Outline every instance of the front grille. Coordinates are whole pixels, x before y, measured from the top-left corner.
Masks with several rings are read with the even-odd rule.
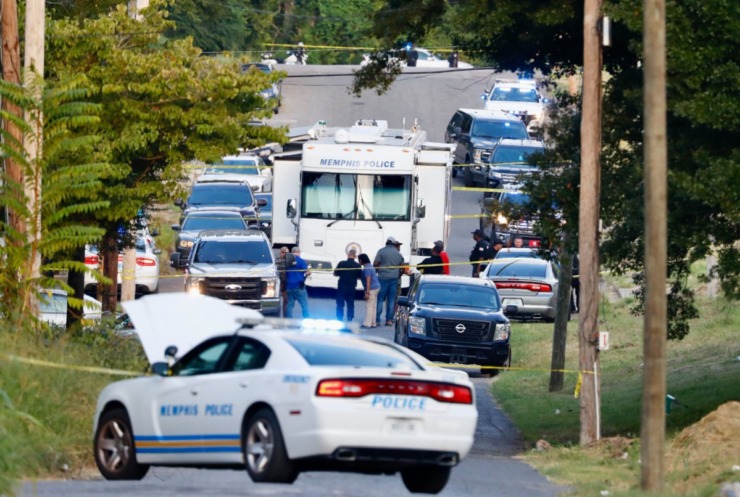
[[[262,298],[263,284],[261,278],[245,278],[223,277],[209,277],[200,283],[201,287],[201,294],[206,295],[225,300],[259,300]]]
[[[452,320],[450,319],[433,319],[432,322],[434,332],[439,339],[463,342],[478,342],[482,341],[488,337],[491,322],[485,321]],[[458,324],[464,326],[465,330],[461,333],[457,331]]]

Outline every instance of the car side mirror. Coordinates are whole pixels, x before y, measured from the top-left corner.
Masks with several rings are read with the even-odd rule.
[[[258,206],[263,207],[267,205],[267,200],[263,198],[261,198],[257,200],[257,204]]]
[[[166,358],[170,358],[174,359],[175,358],[178,351],[177,347],[173,345],[166,347],[164,354]]]
[[[183,208],[184,203],[182,199],[180,198],[176,198],[174,202],[175,205],[180,207]]]
[[[287,201],[286,210],[286,215],[287,217],[292,219],[296,217],[297,211],[297,200],[295,199],[290,199]]]
[[[513,316],[518,314],[518,306],[514,305],[507,305],[504,309],[504,315],[509,316]]]
[[[424,199],[417,199],[417,207],[416,205],[417,213],[417,218],[424,218],[425,216],[426,211],[426,207]]]
[[[154,362],[151,367],[151,371],[154,375],[165,376],[170,376],[170,365],[166,362]]]
[[[178,232],[182,230],[182,226],[179,224],[173,224],[172,226],[171,224],[171,229]]]
[[[154,229],[150,231],[150,235],[153,237],[159,236],[160,235],[160,231],[158,229]]]
[[[399,307],[409,307],[408,296],[399,296],[398,299],[397,304],[398,302]]]
[[[488,100],[487,99],[487,93],[485,93],[481,95],[481,99],[484,101]]]
[[[180,252],[175,252],[171,254],[170,259],[170,266],[176,269],[180,268],[181,266],[181,256]]]

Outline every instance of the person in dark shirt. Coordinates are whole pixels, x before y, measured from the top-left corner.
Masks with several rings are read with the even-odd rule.
[[[477,228],[472,234],[476,243],[469,257],[472,267],[472,277],[478,277],[480,270],[482,261],[485,261],[490,249],[490,245],[488,241],[486,241],[484,232]]]
[[[417,267],[420,273],[425,274],[444,274],[444,262],[440,255],[439,248],[435,245],[432,249],[431,256],[423,260]]]
[[[354,317],[354,310],[355,292],[357,281],[362,279],[363,274],[361,265],[355,260],[357,253],[355,249],[350,249],[347,253],[347,260],[339,262],[336,267],[333,274],[339,278],[338,283],[338,288],[336,296],[336,316],[338,321],[342,321],[344,316],[344,308],[346,303],[347,309],[347,321],[353,321]]]

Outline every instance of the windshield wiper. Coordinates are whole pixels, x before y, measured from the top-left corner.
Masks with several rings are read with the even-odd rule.
[[[381,224],[375,217],[373,212],[366,203],[362,194],[362,189],[358,189],[358,192],[361,204],[367,211],[370,215],[373,221],[374,220],[377,224],[379,228],[379,229],[383,229],[382,225]],[[356,178],[355,180],[355,188],[356,186]]]

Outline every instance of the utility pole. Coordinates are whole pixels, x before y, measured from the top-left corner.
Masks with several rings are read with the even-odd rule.
[[[656,492],[663,489],[664,481],[665,404],[666,391],[665,378],[666,363],[665,356],[667,329],[667,306],[666,302],[667,228],[666,214],[667,202],[666,76],[665,11],[665,0],[644,0],[644,168],[645,190],[645,284],[643,399],[641,430],[641,486],[643,490]]]
[[[26,179],[26,195],[31,218],[28,234],[31,248],[30,261],[30,276],[34,281],[40,277],[41,256],[40,252],[41,228],[42,167],[43,163],[43,108],[42,101],[44,73],[44,64],[45,4],[44,0],[26,0],[25,40],[24,51],[24,86],[32,92],[34,99],[39,103],[38,108],[31,112],[26,113],[25,120],[31,125],[32,133],[25,141],[25,149],[31,168],[32,177]]]
[[[588,371],[594,374],[583,374],[580,395],[580,445],[586,445],[600,438],[598,425],[599,407],[597,401],[599,396],[598,367],[598,333],[597,324],[599,297],[599,232],[600,192],[601,108],[602,43],[600,26],[602,0],[584,0],[584,44],[581,145],[580,205],[579,212],[579,243],[581,303],[579,318],[579,367],[581,371]]]

